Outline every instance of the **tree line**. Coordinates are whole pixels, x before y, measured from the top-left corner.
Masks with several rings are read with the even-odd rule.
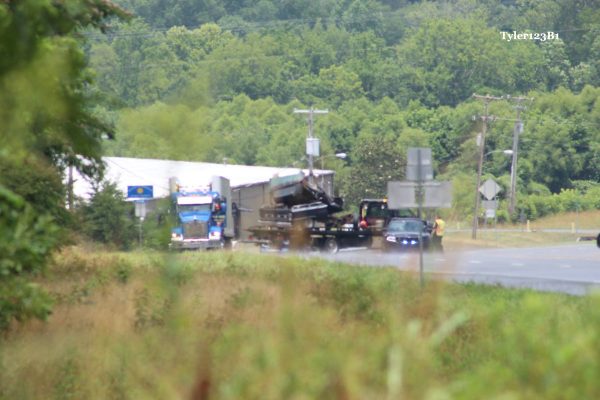
[[[483,110],[471,97],[472,93],[524,95],[535,98],[523,114],[525,131],[521,145],[518,187],[522,196],[539,192],[559,193],[562,189],[574,188],[578,181],[597,181],[597,88],[600,84],[599,43],[596,34],[600,13],[595,3],[576,1],[469,2],[339,1],[309,2],[303,6],[266,0],[259,2],[192,2],[188,4],[152,1],[120,2],[139,16],[129,23],[115,22],[107,36],[89,33],[86,50],[96,77],[98,94],[104,101],[95,111],[116,124],[117,140],[104,145],[108,155],[162,158],[283,166],[295,164],[302,158],[306,121],[292,114],[293,108],[312,106],[330,109],[330,114],[315,124],[325,155],[344,151],[351,156],[343,163],[327,156],[323,164],[338,171],[338,187],[351,205],[364,195],[384,195],[386,179],[401,179],[407,146],[431,146],[437,163],[435,172],[445,178],[474,181],[476,157],[475,138],[481,127],[472,118]],[[513,110],[506,101],[491,111],[502,117],[492,127],[485,153],[498,147],[511,148]],[[501,31],[555,32],[559,39],[543,41],[504,41]],[[495,155],[485,165],[485,172],[504,183],[508,174],[508,159]],[[464,216],[469,212],[465,207],[458,213]]]

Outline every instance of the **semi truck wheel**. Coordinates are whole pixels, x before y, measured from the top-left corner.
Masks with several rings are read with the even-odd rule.
[[[600,249],[600,234],[598,234],[597,239],[597,245]]]

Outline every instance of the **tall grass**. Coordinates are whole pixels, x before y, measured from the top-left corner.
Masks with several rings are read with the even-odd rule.
[[[47,323],[35,322],[14,326],[0,341],[0,398],[5,399],[171,399],[175,398],[262,399],[301,398],[368,399],[453,399],[509,398],[569,399],[600,398],[600,296],[574,297],[474,285],[452,285],[430,280],[423,291],[417,279],[392,269],[364,268],[313,260],[242,253],[130,254],[86,254],[72,248],[57,256],[48,275],[40,281],[55,298],[55,311]]]

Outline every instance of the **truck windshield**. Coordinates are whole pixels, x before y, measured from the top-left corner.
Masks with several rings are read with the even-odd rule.
[[[382,203],[373,203],[368,205],[368,208],[366,213],[366,217],[373,218],[387,218],[389,214],[388,209],[386,204]]]
[[[210,212],[211,210],[211,204],[191,204],[187,205],[178,205],[179,212]]]

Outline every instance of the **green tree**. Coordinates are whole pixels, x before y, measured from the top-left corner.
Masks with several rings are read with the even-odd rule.
[[[453,106],[467,99],[476,91],[493,88],[502,92],[526,91],[538,87],[534,71],[544,65],[539,50],[531,43],[515,45],[502,40],[498,31],[485,26],[484,21],[469,19],[458,19],[454,20],[442,19],[427,22],[398,46],[399,63],[403,66],[401,76],[405,87],[402,102],[417,98],[426,106],[448,105]],[[526,55],[525,59],[512,55],[515,48],[521,54]],[[526,82],[518,81],[523,73],[530,77]]]
[[[405,171],[406,157],[397,147],[395,138],[391,136],[376,135],[364,133],[358,136],[357,142],[350,155],[352,163],[348,170],[343,176],[343,195],[347,204],[358,205],[361,198],[383,198],[387,193],[387,182],[391,180],[403,180]]]
[[[69,222],[69,217],[65,205],[66,189],[61,179],[61,175],[46,161],[35,157],[27,157],[18,161],[0,157],[0,184],[17,194],[33,208],[38,214],[42,215],[46,214],[50,216],[63,227]]]
[[[33,317],[44,318],[49,312],[49,303],[43,292],[29,281],[34,274],[43,271],[52,251],[58,244],[58,230],[46,213],[54,214],[61,191],[55,183],[60,180],[60,170],[67,165],[76,166],[83,174],[92,175],[100,169],[100,143],[102,135],[111,130],[91,112],[87,88],[91,82],[79,41],[74,38],[75,33],[86,27],[103,28],[103,21],[108,17],[116,15],[125,16],[124,12],[108,1],[100,0],[75,0],[68,3],[38,0],[0,2],[0,144],[0,164],[2,168],[21,167],[22,171],[9,171],[0,182],[0,328],[6,328],[13,319],[21,320]],[[21,197],[6,187],[24,195],[37,209],[38,213]],[[40,192],[31,193],[33,184]]]
[[[0,331],[7,329],[13,320],[21,321],[33,317],[44,319],[48,316],[51,310],[51,302],[48,296],[36,285],[30,282],[31,278],[42,272],[50,254],[57,244],[57,227],[48,216],[41,217],[19,196],[0,186]]]
[[[572,188],[572,180],[598,180],[600,172],[596,162],[600,157],[600,152],[598,130],[593,127],[597,124],[600,107],[600,89],[587,87],[578,95],[574,94],[566,89],[562,88],[551,94],[537,94],[534,108],[531,113],[528,129],[531,134],[531,143],[523,149],[525,158],[530,160],[533,166],[533,180],[547,185],[553,193],[557,193],[564,188]]]
[[[363,96],[362,86],[358,75],[342,66],[332,66],[320,70],[318,77],[305,76],[296,83],[295,92],[297,99],[306,104],[314,104],[317,102],[323,101],[331,106],[336,108],[344,102],[358,98]]]
[[[243,40],[232,41],[222,48],[215,50],[207,60],[210,66],[213,97],[218,98],[224,96],[232,97],[242,92],[253,99],[272,96],[276,97],[281,102],[287,102],[290,98],[287,82],[283,78],[282,74],[283,70],[278,52],[279,47],[272,37],[261,37],[255,34],[251,34]]]
[[[135,228],[131,214],[133,206],[125,201],[122,191],[117,188],[116,184],[109,182],[104,182],[95,188],[89,204],[85,204],[81,209],[81,215],[84,222],[84,232],[92,239],[99,242],[115,246],[121,249],[127,249],[135,239]]]

